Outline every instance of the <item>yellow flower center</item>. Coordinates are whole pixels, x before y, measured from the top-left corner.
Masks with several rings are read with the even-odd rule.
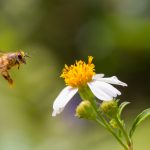
[[[64,78],[66,85],[68,85],[74,87],[81,87],[87,84],[87,82],[91,81],[93,76],[95,73],[95,65],[92,63],[93,57],[91,56],[88,57],[88,62],[87,64],[83,61],[80,60],[75,62],[75,64],[70,66],[65,65],[65,66],[60,77]]]

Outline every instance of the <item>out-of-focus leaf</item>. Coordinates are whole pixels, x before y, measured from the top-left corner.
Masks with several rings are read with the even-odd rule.
[[[137,116],[133,122],[132,126],[129,133],[129,136],[132,137],[134,132],[138,125],[142,122],[148,117],[150,116],[150,108],[145,110]]]
[[[118,115],[121,116],[121,114],[123,110],[125,107],[126,106],[131,103],[129,102],[124,102],[120,104],[119,109]]]

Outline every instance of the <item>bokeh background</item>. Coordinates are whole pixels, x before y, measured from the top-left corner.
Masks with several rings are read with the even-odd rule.
[[[5,52],[10,51],[14,51],[22,49],[29,54],[32,58],[28,60],[27,65],[22,65],[20,70],[15,69],[11,70],[11,74],[14,80],[15,84],[13,88],[9,88],[8,83],[0,76],[0,150],[87,150],[118,150],[122,149],[112,136],[103,128],[99,128],[97,124],[88,121],[80,120],[74,117],[75,106],[79,103],[79,95],[75,96],[65,109],[63,113],[54,118],[51,117],[52,105],[55,98],[63,87],[65,86],[63,80],[58,78],[65,63],[72,64],[77,59],[82,59],[86,61],[89,55],[93,55],[97,73],[105,73],[106,77],[115,75],[128,84],[127,88],[118,87],[122,92],[122,96],[118,97],[122,101],[128,101],[132,102],[125,111],[123,116],[128,124],[128,129],[131,124],[134,117],[144,109],[150,107],[150,90],[149,86],[150,82],[149,78],[150,76],[150,1],[148,0],[68,0],[0,0],[0,49]],[[150,119],[147,119],[138,129],[134,136],[135,150],[150,150]]]

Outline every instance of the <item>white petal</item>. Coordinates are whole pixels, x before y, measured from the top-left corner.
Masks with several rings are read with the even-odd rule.
[[[117,95],[121,95],[121,92],[114,87],[110,84],[104,82],[98,81],[97,80],[98,83],[96,84],[98,84],[100,88],[105,90],[109,93],[113,94],[113,97],[116,97]]]
[[[97,74],[93,76],[93,79],[97,79],[105,77],[104,76],[104,74]]]
[[[88,84],[91,90],[96,97],[101,100],[108,101],[112,100],[113,98],[113,97],[109,95],[102,90],[101,89],[100,87],[99,89],[99,84],[98,86],[97,81],[92,81],[94,82],[89,82]]]
[[[121,92],[115,88],[111,85],[107,83],[99,81],[97,81],[93,80],[92,82],[88,83],[88,84],[90,88],[93,93],[98,99],[107,101],[111,100],[118,95],[121,95]]]
[[[107,83],[105,84],[104,82],[100,82],[102,83],[99,83],[99,88],[106,93],[112,97],[117,97],[117,93],[118,95],[122,94],[118,91],[115,91],[117,90],[113,88],[115,87],[111,88],[113,87],[108,87]]]
[[[102,81],[107,83],[119,85],[123,86],[127,86],[127,84],[119,80],[118,79],[116,76],[111,76],[113,77],[105,78],[97,78],[96,80]]]
[[[73,88],[69,86],[68,86],[64,88],[60,93],[55,100],[53,104],[53,111],[52,116],[55,116],[63,111],[64,108],[67,104],[77,92],[79,90],[77,88]]]

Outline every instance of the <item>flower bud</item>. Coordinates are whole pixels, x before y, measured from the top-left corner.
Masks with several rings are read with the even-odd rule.
[[[96,118],[97,115],[93,107],[90,102],[91,101],[85,100],[81,102],[76,109],[76,115],[75,116],[79,117],[77,118],[82,118],[91,119],[91,120]]]
[[[115,100],[111,100],[113,101],[103,101],[101,105],[100,106],[101,111],[106,115],[107,115],[107,117],[111,118],[115,118],[117,116],[118,108],[118,102]]]
[[[110,124],[114,129],[118,128],[118,125],[115,119],[111,119],[109,123],[110,123]]]

